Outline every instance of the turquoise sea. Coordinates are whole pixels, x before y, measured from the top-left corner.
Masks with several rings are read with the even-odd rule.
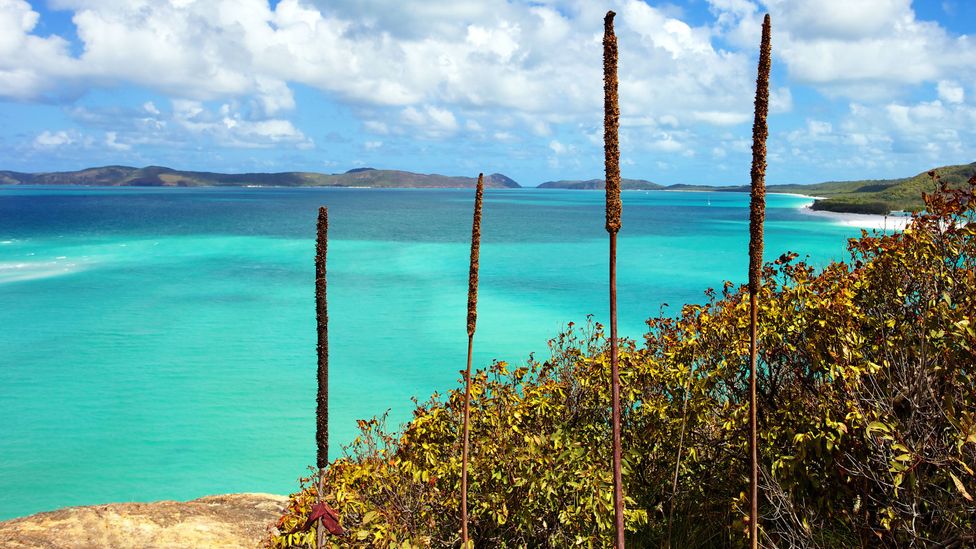
[[[465,361],[467,269],[473,190],[268,189],[264,188],[140,189],[0,187],[0,520],[64,506],[131,500],[186,499],[209,494],[248,491],[289,493],[314,459],[315,333],[313,257],[316,211],[320,204],[330,207],[329,275],[332,456],[355,436],[355,419],[389,412],[394,426],[409,417],[412,395],[422,398],[455,385]],[[486,193],[475,361],[482,368],[494,358],[520,363],[533,351],[544,357],[546,342],[569,321],[583,322],[589,312],[604,322],[607,308],[607,266],[602,191],[490,190]],[[748,194],[626,191],[618,260],[620,328],[624,335],[641,336],[645,319],[668,304],[702,301],[704,289],[746,279]],[[846,257],[846,239],[860,232],[796,211],[809,199],[771,194],[768,205],[767,260],[794,249],[819,264]]]

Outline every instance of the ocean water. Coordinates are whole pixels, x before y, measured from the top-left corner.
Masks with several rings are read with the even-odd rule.
[[[466,357],[466,297],[472,190],[283,189],[125,189],[0,187],[0,520],[64,506],[135,500],[182,499],[239,491],[289,492],[314,460],[315,335],[313,244],[317,206],[330,207],[329,269],[331,452],[334,457],[355,435],[355,420],[389,411],[392,425],[409,418],[412,396],[423,398],[456,385]],[[519,364],[533,351],[544,357],[547,343],[568,321],[607,320],[607,265],[602,192],[525,189],[486,191],[475,362],[481,368],[496,358]],[[644,319],[669,305],[702,301],[705,288],[746,280],[748,194],[625,191],[623,228],[619,238],[618,293],[621,334],[640,337]],[[809,199],[771,194],[766,229],[767,260],[793,249],[817,265],[846,257],[846,239],[860,232],[797,211]]]

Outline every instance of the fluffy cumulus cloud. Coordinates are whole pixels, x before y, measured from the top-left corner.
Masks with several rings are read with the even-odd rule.
[[[75,142],[75,138],[66,131],[60,131],[54,132],[48,131],[44,131],[36,136],[33,142],[34,147],[40,149],[55,148],[71,144]]]
[[[51,94],[60,94],[67,90],[58,86],[59,80],[74,76],[83,70],[79,63],[69,55],[69,42],[60,36],[41,37],[33,33],[39,21],[39,15],[25,0],[0,0],[0,54],[0,96],[15,99],[42,99]]]
[[[77,126],[87,128],[88,134],[76,130],[42,131],[33,139],[32,148],[37,151],[58,149],[62,151],[69,149],[79,152],[106,148],[117,153],[132,151],[142,146],[161,146],[171,149],[183,149],[197,146],[201,141],[223,147],[260,149],[287,146],[303,149],[314,147],[314,141],[299,130],[289,120],[277,118],[252,119],[233,102],[211,107],[199,100],[175,99],[168,105],[157,106],[154,102],[147,102],[139,108],[129,109],[115,107],[95,109],[82,107],[71,108],[68,115]]]
[[[717,18],[717,28],[730,41],[744,46],[753,41],[761,22],[762,13],[767,10],[773,19],[777,53],[782,57],[792,79],[799,83],[814,85],[829,93],[853,97],[890,97],[903,91],[903,86],[931,82],[969,70],[976,62],[976,41],[967,36],[954,36],[936,22],[919,20],[910,0],[761,0],[761,4],[748,0],[708,0]]]
[[[434,139],[451,137],[463,127],[489,140],[493,134],[509,135],[524,130],[543,137],[551,132],[551,125],[583,120],[597,126],[602,87],[600,63],[603,7],[579,0],[532,3],[442,1],[420,2],[313,2],[282,0],[273,7],[265,0],[53,0],[52,7],[71,11],[81,52],[73,55],[66,39],[35,34],[38,14],[23,0],[1,0],[0,20],[8,31],[0,41],[0,53],[28,52],[3,56],[1,96],[36,101],[61,91],[136,85],[176,99],[195,101],[249,101],[252,113],[269,120],[264,124],[229,121],[230,133],[276,135],[284,139],[295,133],[274,119],[295,109],[294,83],[316,88],[376,118],[364,121],[366,131],[417,135]],[[668,115],[686,124],[729,126],[749,119],[750,55],[714,47],[709,27],[693,27],[639,0],[613,2],[620,13],[621,93],[625,117]]]
[[[174,146],[191,136],[225,147],[315,147],[310,131],[299,122],[298,87],[314,89],[358,118],[360,150],[389,151],[405,139],[433,142],[460,139],[495,145],[529,143],[552,164],[572,156],[577,162],[600,142],[602,99],[601,44],[603,15],[608,7],[617,11],[624,154],[648,153],[660,159],[701,156],[740,161],[749,153],[737,145],[751,122],[757,44],[762,13],[769,10],[774,20],[775,61],[771,105],[773,115],[795,114],[810,89],[850,108],[826,121],[798,116],[779,158],[807,143],[862,143],[873,150],[907,150],[917,145],[913,127],[950,126],[960,144],[973,134],[960,123],[971,115],[973,79],[965,77],[976,64],[976,42],[917,16],[909,0],[706,0],[710,17],[703,23],[690,24],[682,11],[639,0],[544,0],[539,2],[494,0],[435,0],[395,2],[371,0],[50,0],[47,7],[69,13],[74,33],[42,33],[39,11],[23,0],[0,1],[0,99],[63,104],[84,135],[56,128],[35,134],[34,147],[99,146],[126,152],[149,142]],[[122,87],[146,90],[154,99],[139,108],[81,108],[78,98],[93,90],[112,90]],[[887,143],[878,138],[886,132],[895,132]],[[918,100],[919,88],[932,97]]]
[[[918,169],[947,163],[946,159],[957,158],[971,162],[976,151],[971,143],[973,135],[972,129],[976,123],[976,107],[958,102],[946,102],[939,98],[914,102],[894,101],[877,104],[851,103],[846,114],[836,124],[809,118],[804,126],[788,133],[785,140],[775,142],[771,148],[798,161],[823,166],[841,168],[847,166],[861,167],[867,170],[902,169],[902,175],[906,175],[904,165],[914,166]],[[906,158],[915,162],[905,164]]]
[[[709,0],[717,34],[729,43],[745,47],[760,30],[762,13],[769,12],[773,21],[775,62],[781,64],[793,88],[809,87],[824,95],[828,100],[848,107],[838,112],[818,112],[834,120],[809,118],[770,143],[773,158],[789,159],[794,166],[838,168],[834,173],[867,174],[878,173],[901,174],[932,165],[972,161],[976,154],[973,106],[960,75],[968,75],[976,62],[976,43],[971,36],[952,34],[937,22],[920,20],[910,0],[800,0]]]

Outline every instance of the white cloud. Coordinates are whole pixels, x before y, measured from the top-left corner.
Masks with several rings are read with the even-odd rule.
[[[454,114],[448,110],[429,105],[418,108],[409,105],[400,112],[400,120],[403,125],[408,127],[410,132],[416,135],[418,134],[428,138],[438,138],[452,135],[456,132],[459,126]]]
[[[680,154],[728,155],[730,166],[749,152],[739,145],[751,121],[760,17],[767,8],[773,16],[774,84],[769,94],[772,114],[788,113],[809,100],[809,84],[828,95],[849,97],[862,108],[857,114],[812,113],[819,119],[791,125],[789,146],[813,158],[804,146],[853,147],[872,154],[917,149],[926,137],[948,143],[943,150],[964,150],[973,134],[965,89],[973,90],[969,69],[976,64],[976,42],[917,16],[908,0],[707,0],[715,20],[697,26],[681,19],[682,11],[637,0],[611,0],[605,4],[576,0],[510,1],[440,0],[393,2],[378,0],[208,0],[52,0],[52,8],[71,10],[78,43],[45,34],[38,13],[24,0],[0,0],[0,99],[67,102],[69,115],[99,146],[135,148],[150,142],[185,148],[188,137],[194,145],[309,148],[315,145],[295,120],[296,94],[307,86],[344,105],[369,135],[350,143],[384,141],[388,150],[398,149],[401,140],[456,139],[520,144],[507,149],[565,156],[574,141],[584,153],[603,144],[599,116],[602,105],[601,39],[603,15],[608,7],[618,12],[622,149],[642,167],[641,152],[662,156]],[[169,99],[98,112],[70,105],[72,98],[92,89],[112,89],[118,86],[139,86]],[[920,89],[933,94],[927,101],[907,102]],[[83,133],[65,134],[76,146],[88,139]],[[59,140],[58,132],[50,132],[36,144]]]
[[[75,142],[75,139],[66,131],[61,131],[53,132],[45,130],[35,137],[34,141],[33,141],[35,148],[55,148],[71,144]]]
[[[184,148],[190,146],[216,146],[236,148],[260,148],[279,147],[305,149],[313,147],[315,143],[287,119],[250,116],[235,103],[223,103],[216,107],[199,101],[177,99],[170,102],[169,108],[159,107],[150,102],[133,109],[110,107],[99,109],[76,107],[68,111],[69,116],[76,122],[89,128],[99,130],[99,139],[88,133],[83,140],[117,151],[129,151],[140,145],[163,145],[173,148]],[[77,142],[81,140],[77,135],[68,135]]]
[[[937,92],[940,99],[949,103],[962,103],[964,100],[964,91],[961,85],[955,82],[946,80],[940,80],[937,85]]]
[[[385,135],[390,133],[389,127],[386,123],[379,121],[372,120],[368,120],[363,123],[364,128],[368,132],[381,135]]]
[[[549,142],[548,147],[552,154],[547,159],[549,167],[553,169],[558,169],[564,166],[568,163],[571,166],[578,168],[581,164],[579,157],[579,152],[576,146],[572,144],[566,144],[554,139]]]
[[[773,114],[777,114],[786,113],[792,111],[793,105],[791,90],[787,87],[771,87],[769,94],[769,111]]]
[[[777,26],[784,26],[794,37],[804,39],[822,39],[858,40],[869,37],[882,37],[890,31],[893,26],[910,22],[911,0],[859,0],[855,2],[848,0],[763,0],[767,7],[777,18]]]
[[[829,93],[864,99],[896,96],[900,87],[930,82],[970,69],[976,62],[976,42],[966,36],[957,37],[935,22],[919,20],[908,0],[761,0],[773,20],[774,72],[781,59],[794,81],[814,85]],[[761,11],[756,3],[746,0],[708,0],[719,21],[716,27],[727,38],[741,47],[757,47]]]
[[[855,167],[858,172],[884,170],[894,174],[910,174],[935,165],[971,162],[976,155],[976,147],[972,140],[972,128],[976,123],[976,108],[962,103],[944,103],[940,98],[929,101],[907,102],[893,101],[879,105],[873,104],[851,103],[847,114],[836,124],[822,120],[808,119],[805,127],[789,132],[785,141],[771,140],[771,149],[787,151],[793,157],[791,169],[796,170],[796,165],[802,163],[822,169],[832,167],[848,170]]]
[[[129,144],[119,142],[118,139],[117,132],[111,131],[106,133],[105,144],[108,148],[119,151],[128,151],[133,147]]]
[[[725,126],[736,125],[747,121],[752,117],[752,113],[742,112],[704,111],[697,111],[692,113],[693,118],[700,121],[719,126]]]
[[[684,145],[674,139],[673,135],[669,133],[664,133],[650,143],[649,142],[649,147],[654,150],[665,152],[678,152],[685,149]]]
[[[520,28],[516,25],[511,26],[507,23],[495,29],[472,25],[468,25],[466,41],[478,51],[493,55],[502,63],[508,63],[519,49],[518,36]]]
[[[551,125],[577,121],[598,111],[602,102],[601,45],[603,7],[573,0],[557,0],[540,4],[436,0],[428,2],[393,3],[370,0],[306,3],[300,0],[282,0],[272,8],[266,0],[214,0],[207,2],[140,0],[56,0],[54,8],[71,9],[82,53],[72,57],[67,42],[57,37],[40,38],[32,34],[39,15],[21,0],[7,0],[2,11],[12,21],[3,27],[17,30],[0,39],[0,52],[24,51],[24,41],[34,41],[34,56],[7,55],[6,67],[0,65],[0,95],[34,100],[61,89],[82,89],[128,84],[146,87],[173,98],[201,102],[238,100],[260,118],[275,119],[296,107],[291,83],[314,87],[354,105],[366,106],[382,116],[384,107],[398,107],[403,130],[429,127],[422,135],[432,138],[452,136],[458,129],[457,115],[474,116],[481,127],[491,123],[497,131],[512,131],[495,124],[497,111],[507,112],[537,136],[551,135]],[[719,49],[712,43],[712,28],[692,26],[674,17],[675,9],[657,9],[639,0],[613,0],[610,5],[619,12],[621,98],[625,117],[644,116],[694,120],[707,124],[729,125],[728,117],[693,117],[694,112],[735,112],[750,101],[753,76],[748,54]]]
[[[833,131],[832,124],[828,122],[815,120],[808,120],[808,134],[815,137],[817,136],[829,134]]]
[[[42,37],[32,33],[39,22],[39,14],[32,9],[29,3],[22,0],[2,0],[0,4],[0,55],[0,96],[24,100],[43,98],[53,95],[72,95],[73,87],[61,81],[74,75],[79,69],[78,64],[69,56],[69,43],[57,35]]]

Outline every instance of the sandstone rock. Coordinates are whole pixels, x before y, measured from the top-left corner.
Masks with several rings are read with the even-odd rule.
[[[13,549],[28,548],[86,549],[103,548],[156,548],[163,549],[260,547],[271,526],[283,512],[287,497],[269,494],[244,493],[205,497],[187,502],[164,501],[149,503],[124,503],[68,508],[0,522],[0,547]]]

